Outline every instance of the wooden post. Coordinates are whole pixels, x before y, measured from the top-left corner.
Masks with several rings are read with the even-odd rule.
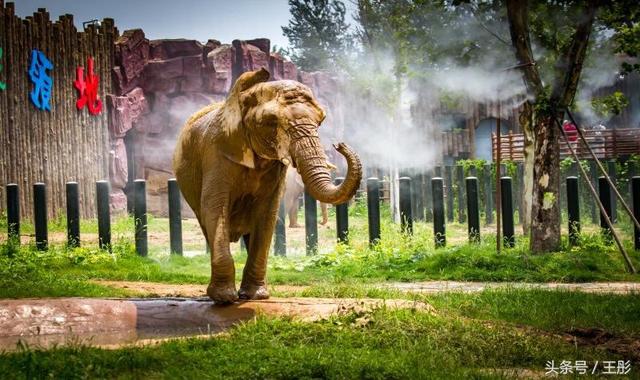
[[[372,246],[378,243],[380,239],[380,182],[378,178],[373,177],[367,179],[367,202],[368,220],[369,240],[369,244]]]
[[[35,230],[36,246],[38,250],[47,250],[48,246],[47,210],[46,187],[44,183],[37,183],[33,185],[34,209],[34,218]]]
[[[336,205],[336,223],[337,237],[338,241],[345,244],[348,243],[348,201],[338,205]],[[337,186],[344,182],[344,177],[337,177],[334,181]]]
[[[437,177],[432,179],[433,210],[434,226],[434,239],[436,248],[446,246],[446,230],[444,210],[443,178]]]
[[[315,199],[305,190],[304,195],[305,219],[306,254],[309,256],[317,254],[318,240],[317,215],[317,204]]]
[[[170,253],[172,254],[183,255],[182,228],[181,205],[181,196],[178,184],[175,178],[168,179],[168,197],[170,240]]]
[[[67,182],[66,186],[67,210],[67,246],[72,247],[80,247],[80,222],[79,205],[78,182]]]
[[[467,203],[468,225],[468,231],[469,241],[476,243],[480,241],[480,223],[478,199],[478,180],[475,176],[466,178]]]

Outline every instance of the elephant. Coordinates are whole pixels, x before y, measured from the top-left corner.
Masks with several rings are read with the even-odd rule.
[[[326,156],[319,138],[318,129],[325,117],[325,113],[307,86],[292,80],[269,81],[270,73],[264,69],[242,73],[237,79],[224,102],[210,105],[198,111],[189,118],[180,132],[174,153],[173,166],[177,182],[186,202],[193,209],[211,252],[211,277],[206,294],[217,304],[233,303],[239,299],[265,299],[269,297],[266,281],[267,260],[284,186],[287,168],[290,164],[296,168],[311,196],[322,202],[340,205],[353,197],[362,180],[362,166],[358,155],[345,143],[334,144],[334,148],[347,160],[347,172],[344,182],[337,186],[332,183]],[[230,252],[230,242],[238,241],[241,237],[245,240],[248,256],[244,267],[240,289],[236,291],[234,262]]]
[[[289,218],[289,228],[300,228],[301,226],[297,223],[298,205],[298,199],[304,192],[304,184],[300,175],[296,170],[296,169],[290,166],[287,171],[285,186],[284,203],[285,211]],[[320,223],[322,225],[326,225],[328,221],[328,204],[320,202],[322,219]],[[335,169],[335,165],[329,164],[332,169]]]

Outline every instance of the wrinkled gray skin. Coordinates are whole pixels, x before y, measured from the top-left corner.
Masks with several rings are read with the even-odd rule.
[[[187,202],[195,212],[211,251],[211,280],[206,293],[217,303],[230,303],[239,299],[264,299],[269,297],[265,278],[268,255],[288,165],[295,165],[312,197],[322,202],[336,204],[344,203],[354,195],[360,184],[362,173],[360,161],[355,153],[345,143],[334,146],[347,159],[348,171],[345,181],[337,187],[332,183],[325,154],[318,136],[318,128],[326,115],[307,87],[295,81],[279,81],[267,82],[270,73],[262,69],[245,73],[238,78],[225,102],[205,107],[190,118],[181,132],[174,156],[174,169],[179,186]],[[234,263],[230,253],[229,242],[238,240],[242,235],[248,237],[248,257],[244,270],[240,290],[236,292]]]

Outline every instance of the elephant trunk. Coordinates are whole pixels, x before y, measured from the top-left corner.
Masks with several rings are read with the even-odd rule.
[[[346,177],[343,183],[336,187],[332,182],[328,162],[315,127],[305,126],[298,126],[290,129],[291,141],[290,151],[307,190],[313,198],[323,203],[340,204],[344,203],[353,197],[360,185],[362,177],[362,167],[358,156],[350,147],[343,143],[335,144],[334,148],[347,160],[348,169]]]

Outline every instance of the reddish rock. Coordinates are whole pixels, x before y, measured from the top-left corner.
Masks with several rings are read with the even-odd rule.
[[[148,134],[160,134],[164,132],[167,128],[168,124],[168,116],[167,112],[160,111],[156,111],[142,118],[136,124],[135,128],[137,132]]]
[[[289,61],[284,61],[283,64],[283,79],[292,80],[297,80],[298,76],[298,72],[296,67],[295,64]]]
[[[150,58],[156,60],[165,60],[183,56],[202,55],[203,45],[199,42],[195,40],[181,39],[160,39],[158,40],[153,40],[149,42],[150,48]]]
[[[110,196],[110,208],[113,213],[118,213],[126,211],[127,205],[127,198],[123,190],[124,189],[112,189]]]
[[[183,76],[184,73],[183,68],[183,56],[170,59],[162,60],[155,60],[147,62],[144,70],[145,82],[159,80],[164,81]]]
[[[149,42],[145,37],[144,32],[139,29],[125,31],[122,36],[117,39],[115,43],[115,59],[116,65],[122,68],[120,88],[125,88],[127,83],[131,82],[135,78],[141,75],[144,69],[146,63],[149,59]]]
[[[180,79],[180,89],[179,87],[180,92],[187,93],[199,92],[203,90],[205,84],[204,80],[202,76],[195,77],[191,76],[187,76]]]
[[[141,117],[149,112],[149,105],[144,95],[144,91],[138,87],[131,91],[126,94],[126,97],[129,104],[130,119],[132,123],[136,123]]]
[[[201,54],[196,56],[189,56],[183,57],[183,76],[200,77],[202,76],[203,64],[203,60]]]
[[[124,141],[121,137],[111,141],[112,150],[110,152],[110,163],[109,167],[110,173],[110,180],[112,189],[122,189],[126,186],[128,179],[128,171],[126,149]]]
[[[230,71],[226,71],[214,72],[213,70],[205,69],[203,72],[203,83],[205,91],[210,92],[216,94],[225,94],[229,91],[231,83],[231,78]]]
[[[262,68],[269,69],[269,53],[266,53],[262,50],[254,45],[247,43],[246,41],[234,40],[232,45],[235,51],[234,59],[232,69],[232,81],[234,81],[238,76],[247,71],[256,70]]]
[[[114,138],[120,138],[124,137],[128,130],[132,129],[131,115],[129,111],[129,103],[126,97],[118,97],[110,94],[106,96],[106,102],[108,111],[110,135]]]
[[[225,71],[231,72],[234,59],[235,52],[232,46],[227,44],[228,45],[222,45],[214,49],[207,54],[207,67],[212,67],[214,71],[218,72]]]
[[[283,75],[284,71],[284,59],[277,53],[272,53],[269,58],[269,69],[271,76],[273,80],[279,80],[284,79]]]
[[[306,72],[302,71],[298,71],[298,76],[297,80],[301,83],[305,84],[309,87],[313,87],[314,83],[314,79],[311,73]]]
[[[266,38],[257,38],[259,39],[246,40],[245,42],[256,47],[266,54],[270,54],[270,40]]]

